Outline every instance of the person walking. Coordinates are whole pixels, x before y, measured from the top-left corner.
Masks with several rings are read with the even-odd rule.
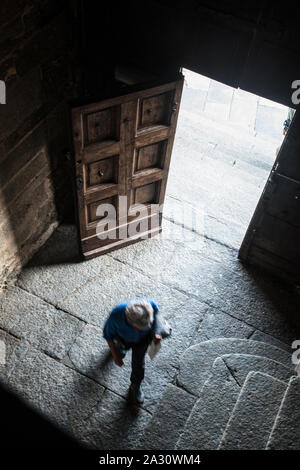
[[[106,321],[103,330],[103,336],[107,341],[114,361],[117,366],[122,367],[124,358],[128,350],[132,348],[131,374],[130,379],[131,383],[129,392],[132,398],[139,404],[144,403],[144,394],[142,390],[141,384],[144,378],[145,370],[145,355],[149,346],[153,340],[157,344],[164,338],[170,336],[172,329],[164,323],[159,313],[159,309],[157,303],[151,299],[134,299],[117,305],[111,312]]]

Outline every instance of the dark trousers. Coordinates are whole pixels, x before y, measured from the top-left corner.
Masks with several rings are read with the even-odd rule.
[[[130,379],[133,384],[138,385],[141,383],[144,378],[145,366],[145,355],[150,344],[153,338],[153,334],[158,334],[165,338],[171,335],[172,329],[165,326],[160,315],[156,314],[155,323],[153,331],[139,342],[138,343],[130,342],[126,342],[124,339],[117,335],[116,340],[116,345],[122,358],[125,356],[127,350],[131,348],[132,350],[132,370]]]
[[[141,341],[137,343],[131,342],[127,342],[118,336],[116,339],[117,341],[116,345],[122,358],[125,356],[127,350],[132,349],[132,359],[131,363],[132,369],[130,379],[132,383],[138,386],[144,378],[145,368],[145,355],[147,351],[148,347],[152,340],[152,336],[148,335]]]

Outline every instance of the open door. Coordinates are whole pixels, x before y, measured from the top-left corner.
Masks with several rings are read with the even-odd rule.
[[[118,96],[95,102],[74,107],[72,111],[72,126],[75,164],[78,219],[82,253],[86,259],[100,255],[134,242],[155,235],[161,231],[162,213],[171,155],[180,103],[183,83],[183,78],[181,74],[174,79],[154,85],[140,88],[129,93],[127,88]],[[143,211],[133,210],[135,205],[143,205]]]
[[[300,280],[300,131],[300,115],[297,110],[280,149],[263,192],[249,226],[239,252],[239,258],[243,261],[259,266],[269,271],[278,277],[295,284],[299,284]]]

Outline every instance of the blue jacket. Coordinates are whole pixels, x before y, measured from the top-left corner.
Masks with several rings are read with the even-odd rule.
[[[159,309],[157,303],[150,299],[144,299],[149,301],[153,307],[154,315],[154,320],[150,328],[146,330],[142,331],[137,331],[130,325],[128,323],[126,319],[125,312],[126,308],[130,301],[118,304],[111,312],[105,323],[103,331],[103,337],[108,341],[113,341],[117,334],[123,339],[128,342],[138,342],[146,336],[153,332],[155,328],[155,320]]]

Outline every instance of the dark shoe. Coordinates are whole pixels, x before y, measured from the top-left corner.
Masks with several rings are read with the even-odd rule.
[[[130,392],[131,396],[134,400],[136,402],[141,405],[144,401],[144,394],[142,390],[141,385],[131,384],[130,388]]]

